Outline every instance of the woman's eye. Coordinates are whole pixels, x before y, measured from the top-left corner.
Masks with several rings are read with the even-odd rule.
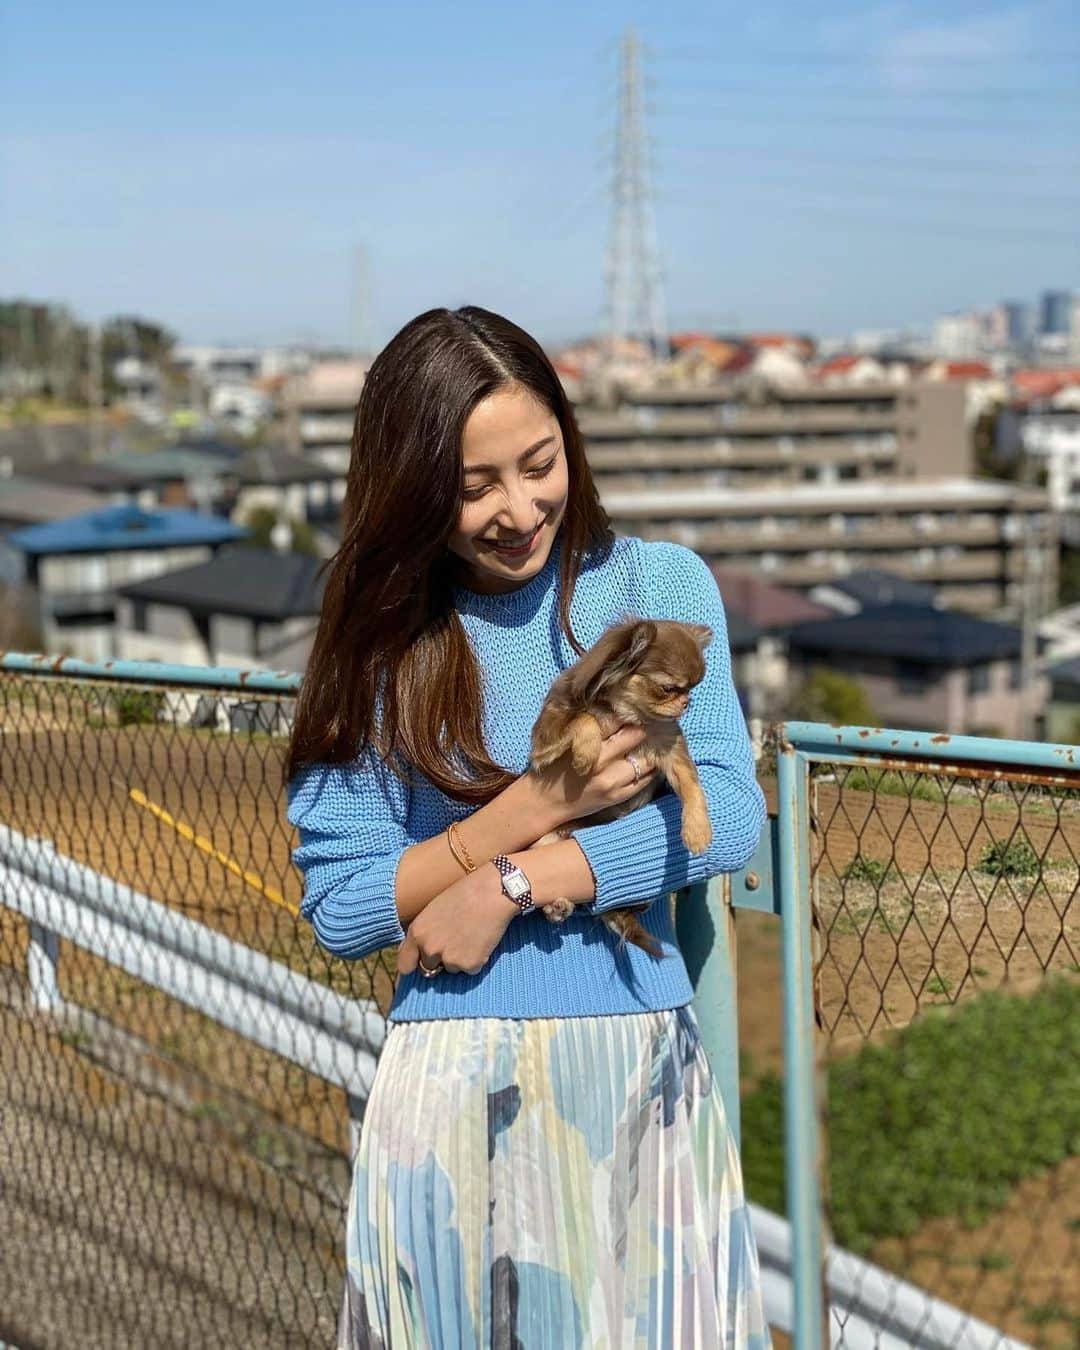
[[[550,460],[534,469],[529,471],[528,476],[539,478],[546,476],[552,469],[558,457],[556,453]],[[485,484],[474,488],[464,490],[463,495],[466,500],[478,500],[487,490],[490,484]]]

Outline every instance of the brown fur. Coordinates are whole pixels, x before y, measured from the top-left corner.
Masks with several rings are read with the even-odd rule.
[[[614,819],[636,809],[662,791],[665,779],[682,804],[681,837],[688,850],[698,855],[708,847],[712,834],[703,790],[677,720],[685,710],[681,694],[700,682],[705,672],[703,652],[713,632],[704,624],[629,617],[610,626],[590,649],[553,681],[532,731],[530,772],[544,771],[567,754],[577,774],[587,775],[597,763],[602,738],[626,722],[646,728],[646,739],[631,752],[644,771],[654,765],[661,771],[632,796],[622,802],[565,823],[536,842],[543,844],[570,836],[575,828]],[[657,955],[662,949],[634,915],[644,904],[613,909],[598,917],[621,938]],[[576,908],[570,900],[561,897],[542,908],[551,922],[561,922]],[[664,685],[678,686],[680,692],[664,692]]]

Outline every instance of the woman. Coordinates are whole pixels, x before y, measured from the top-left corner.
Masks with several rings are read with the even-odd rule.
[[[294,859],[305,875],[302,909],[322,946],[348,960],[396,944],[398,979],[353,1167],[338,1347],[488,1347],[557,1350],[572,1346],[769,1347],[737,1154],[691,1008],[692,989],[673,935],[667,892],[745,863],[757,841],[765,810],[730,672],[723,607],[705,562],[681,545],[614,536],[590,475],[576,422],[558,378],[539,344],[508,320],[478,307],[428,310],[406,325],[372,363],[357,406],[340,549],[330,562],[321,616],[297,709],[288,767],[288,819],[300,829]],[[707,671],[680,723],[706,793],[714,839],[706,854],[690,855],[679,838],[679,800],[669,791],[620,819],[580,828],[571,839],[536,845],[552,827],[631,797],[647,774],[632,755],[645,733],[627,724],[612,733],[591,775],[561,763],[541,779],[527,773],[531,728],[551,681],[625,612],[710,624]],[[633,901],[663,956],[618,943],[596,914]],[[564,924],[550,924],[538,908],[561,895],[577,904]]]

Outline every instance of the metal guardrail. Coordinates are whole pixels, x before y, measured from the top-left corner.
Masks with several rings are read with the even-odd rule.
[[[272,1344],[286,1332],[326,1344],[336,1313],[338,1247],[351,1155],[393,982],[386,952],[356,964],[330,960],[295,917],[299,888],[274,775],[298,675],[116,662],[103,665],[9,653],[0,660],[0,1006],[0,1073],[15,1066],[34,1011],[93,1005],[97,1032],[108,1028],[198,1087],[165,1124],[191,1143],[191,1121],[222,1123],[219,1149],[254,1140],[260,1187],[298,1186],[287,1223],[277,1208],[235,1242],[244,1268],[270,1267],[290,1244],[289,1223],[310,1223],[314,1195],[320,1241],[293,1232],[297,1248],[324,1252],[306,1273],[286,1260],[277,1277],[241,1299],[246,1345]],[[823,959],[840,954],[829,947],[837,896],[867,884],[830,874],[829,850],[859,829],[823,827],[823,796],[845,799],[836,775],[876,770],[1063,790],[1073,785],[1072,747],[1019,747],[1002,742],[790,723],[779,730],[774,810],[755,858],[740,872],[676,895],[675,923],[696,991],[695,1008],[736,1136],[741,1135],[735,913],[782,926],[786,1222],[757,1204],[752,1207],[770,1319],[804,1345],[1014,1346],[1026,1343],[997,1332],[986,1318],[827,1241],[828,1188],[823,1161],[821,1055],[837,1032],[822,1001]],[[175,1214],[214,1227],[216,1203],[239,1203],[252,1178],[203,1206],[207,1173],[191,1173]],[[212,1289],[203,1298],[206,1338],[235,1336],[236,1293]],[[48,1077],[87,1047],[63,1034],[37,1071]],[[863,780],[857,798],[886,819],[891,800]],[[220,1104],[241,1097],[255,1124],[240,1129]],[[276,1146],[301,1137],[316,1149],[297,1165]],[[3,996],[19,968],[28,995],[22,1003]],[[44,1325],[32,1333],[56,1345],[67,1341]],[[125,991],[146,1002],[141,1015],[124,1004]],[[122,1125],[137,1129],[137,1097]],[[279,1306],[285,1289],[294,1305],[290,1316]],[[91,1096],[112,1082],[104,1071]],[[90,1055],[89,1077],[104,1063]]]
[[[350,1109],[350,1152],[354,1152],[385,1026],[374,1004],[358,1004],[298,974],[55,851],[50,841],[26,839],[0,824],[0,896],[29,923],[27,974],[31,1006],[59,1024],[80,1028],[83,1010],[62,998],[57,977],[58,938],[64,938],[194,1008],[214,1022],[344,1088]],[[827,1284],[832,1302],[845,1307],[848,1344],[942,1347],[971,1350],[1018,1343],[1001,1341],[993,1330],[850,1255],[834,1250],[828,1254]],[[761,1257],[766,1311],[775,1326],[791,1331],[793,1287],[789,1223],[757,1205],[750,1205],[752,1224]],[[704,899],[699,888],[680,897],[690,919]],[[725,885],[717,880],[711,887],[723,907]]]

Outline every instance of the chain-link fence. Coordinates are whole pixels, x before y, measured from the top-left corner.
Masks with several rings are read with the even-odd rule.
[[[34,1347],[325,1346],[334,1342],[352,1149],[393,992],[393,951],[351,963],[330,958],[296,916],[301,893],[284,806],[282,767],[297,680],[170,668],[155,678],[66,663],[0,671],[0,1235],[0,1341]],[[807,755],[805,794],[771,791],[779,834],[805,845],[813,943],[811,1019],[816,1017],[825,1146],[820,1165],[830,1235],[845,1257],[829,1256],[831,1342],[840,1345],[1007,1345],[992,1329],[1028,1345],[1076,1345],[1080,1126],[1077,885],[1080,878],[1080,772],[993,764],[985,762],[877,761],[863,752]],[[794,1248],[806,1216],[784,1191],[784,1167],[795,1154],[781,1127],[781,1076],[765,1073],[742,1098],[742,1139],[750,1193],[776,1215],[791,1213]],[[782,858],[773,876],[749,871],[733,887],[776,927],[769,892],[801,923]],[[799,985],[793,949],[785,951],[769,1003]],[[740,928],[740,981],[763,983]],[[951,1308],[962,1314],[953,1340],[940,1319]]]
[[[786,751],[804,755],[814,1009],[825,1231],[838,1250],[826,1262],[829,1335],[832,1345],[1080,1346],[1080,779],[1067,750],[970,739],[955,759],[949,738],[907,734],[898,755],[861,748],[852,729],[803,728]],[[779,1177],[762,1153],[760,1138],[779,1139],[781,1080],[768,1074],[743,1099],[743,1147],[758,1196],[767,1206],[782,1207]],[[780,811],[802,815],[798,795],[777,802]],[[881,1279],[881,1271],[901,1276],[901,1284]]]
[[[351,1147],[381,1040],[393,984],[392,951],[353,963],[330,958],[296,915],[302,888],[291,862],[292,831],[284,817],[283,759],[296,681],[264,677],[220,687],[100,678],[76,679],[43,673],[0,671],[0,1251],[0,1338],[21,1347],[309,1347],[333,1344]]]

